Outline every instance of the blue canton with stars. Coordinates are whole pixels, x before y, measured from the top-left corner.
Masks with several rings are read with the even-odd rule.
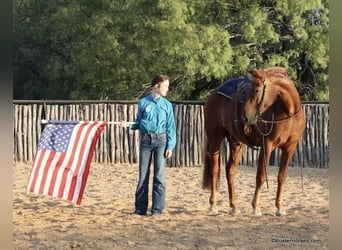
[[[59,152],[66,152],[69,144],[73,129],[75,126],[75,124],[49,124],[44,128],[43,133],[38,146],[38,150],[44,149]]]

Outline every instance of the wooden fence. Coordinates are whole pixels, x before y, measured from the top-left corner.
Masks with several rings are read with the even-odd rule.
[[[62,120],[77,120],[133,121],[137,110],[137,103],[133,101],[39,101],[18,101],[13,101],[13,133],[14,138],[13,149],[13,157],[14,161],[32,162],[43,127],[41,119]],[[189,101],[173,102],[177,133],[177,144],[172,158],[167,161],[168,166],[173,167],[203,165],[203,140],[204,136],[203,117],[203,102]],[[293,166],[301,165],[311,167],[327,168],[329,163],[328,150],[328,137],[329,103],[303,103],[307,119],[307,127],[303,137],[300,141],[293,159]],[[139,133],[110,123],[102,133],[98,141],[92,161],[99,163],[137,163],[139,154]],[[259,151],[245,147],[241,165],[256,166]],[[222,151],[221,164],[225,164],[228,158],[228,145],[225,140],[222,144]],[[276,149],[271,156],[270,165],[278,165],[280,157],[280,150]]]

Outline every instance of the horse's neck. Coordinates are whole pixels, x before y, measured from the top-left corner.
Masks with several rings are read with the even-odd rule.
[[[292,83],[288,82],[282,82],[276,86],[277,90],[276,91],[278,94],[278,98],[280,98],[284,105],[285,110],[284,111],[289,115],[293,114],[299,110],[301,104],[300,97],[295,87]]]

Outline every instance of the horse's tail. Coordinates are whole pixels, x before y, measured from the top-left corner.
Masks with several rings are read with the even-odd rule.
[[[212,186],[212,165],[210,156],[209,151],[209,145],[208,140],[206,135],[205,134],[204,141],[204,146],[205,144],[204,151],[204,166],[202,180],[202,188],[204,189],[208,189],[210,190]],[[217,179],[217,183],[216,187],[218,188],[219,187],[218,183],[220,179],[220,176],[219,175]],[[220,171],[219,172],[220,174]]]

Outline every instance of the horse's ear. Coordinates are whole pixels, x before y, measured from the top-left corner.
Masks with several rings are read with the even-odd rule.
[[[255,78],[263,79],[264,77],[264,75],[263,70],[259,70],[256,68],[252,68],[248,70],[248,74],[249,73]]]

